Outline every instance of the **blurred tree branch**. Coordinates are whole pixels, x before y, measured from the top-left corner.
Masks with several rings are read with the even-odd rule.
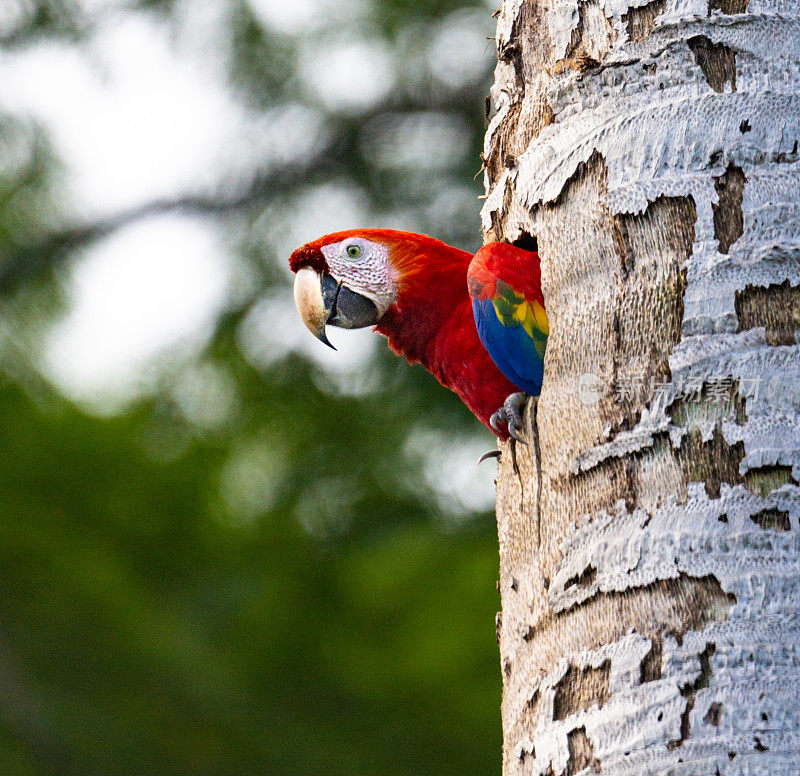
[[[172,6],[171,0],[134,0],[128,3],[118,3],[89,13],[82,5],[74,0],[29,0],[20,12],[22,17],[17,25],[0,33],[0,49],[12,50],[35,44],[46,40],[57,40],[74,42],[87,39],[104,20],[132,11],[168,11]]]
[[[15,27],[3,31],[0,35],[0,48],[8,50],[18,49],[44,40],[57,39],[74,41],[87,36],[94,29],[95,18],[89,18],[73,0],[39,0],[19,12],[23,17]]]
[[[45,235],[38,241],[12,249],[7,254],[0,268],[0,294],[11,293],[23,283],[32,280],[60,264],[72,253],[108,236],[126,226],[152,216],[174,213],[205,216],[226,216],[240,214],[262,205],[275,195],[276,186],[280,183],[285,188],[287,180],[298,179],[307,182],[310,171],[306,165],[294,165],[273,170],[257,176],[247,185],[231,193],[206,193],[186,194],[172,198],[158,198],[129,209],[83,223],[63,226]]]
[[[121,228],[152,216],[173,213],[214,217],[237,215],[251,210],[278,198],[285,200],[297,189],[311,186],[319,182],[328,182],[342,175],[369,189],[376,204],[381,205],[381,185],[388,185],[393,196],[399,196],[386,175],[381,175],[377,181],[368,164],[352,162],[362,158],[359,129],[384,116],[414,111],[419,107],[401,94],[355,117],[338,116],[334,144],[319,155],[274,167],[256,174],[248,183],[241,184],[238,190],[224,191],[223,185],[216,190],[155,199],[132,208],[84,223],[67,224],[54,229],[33,242],[9,248],[0,266],[0,295],[7,295],[24,283],[33,280],[64,262],[70,254],[110,235]],[[433,96],[428,105],[429,110],[448,110],[450,106],[444,98]]]

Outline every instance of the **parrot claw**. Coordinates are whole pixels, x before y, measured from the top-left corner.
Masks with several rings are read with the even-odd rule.
[[[508,428],[509,436],[516,441],[523,444],[527,445],[527,442],[519,435],[518,426],[514,424],[513,421],[509,421]]]
[[[501,456],[501,450],[490,450],[482,455],[478,461],[479,466],[483,461],[491,458],[495,458],[499,460]]]
[[[522,410],[528,395],[523,392],[517,392],[509,395],[504,402],[502,407],[497,410],[490,418],[490,424],[494,430],[499,432],[499,424],[507,424],[508,434],[514,440],[523,444],[527,444],[520,434],[523,427],[523,415]]]

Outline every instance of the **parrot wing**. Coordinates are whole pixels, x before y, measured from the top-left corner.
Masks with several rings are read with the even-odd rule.
[[[501,243],[492,243],[483,247],[475,256],[468,269],[467,278],[474,317],[480,340],[499,369],[518,389],[534,396],[540,393],[543,379],[544,357],[549,329],[540,286],[538,254]]]

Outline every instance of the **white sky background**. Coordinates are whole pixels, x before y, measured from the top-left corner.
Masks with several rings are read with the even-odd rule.
[[[166,27],[139,14],[116,12],[114,0],[79,0],[79,4],[101,19],[87,47],[40,43],[12,53],[0,51],[0,108],[18,116],[31,116],[44,124],[66,169],[67,209],[76,222],[118,212],[157,199],[234,184],[258,166],[325,150],[325,120],[305,104],[285,105],[257,116],[236,102],[223,81],[221,63],[203,40],[214,40],[216,26],[227,5],[210,0],[186,0],[184,31],[175,39]],[[150,388],[161,365],[172,358],[188,358],[204,344],[236,281],[236,263],[212,220],[166,214],[125,227],[86,251],[71,271],[69,311],[50,334],[43,357],[43,368],[65,392],[99,411],[120,411],[131,398]],[[239,344],[257,366],[297,349],[319,360],[336,387],[358,393],[371,388],[362,368],[379,342],[367,331],[332,336],[340,352],[329,351],[311,337],[293,312],[288,277],[286,299],[266,299],[255,308],[243,328]],[[347,112],[384,98],[398,77],[384,43],[356,33],[330,42],[322,70],[312,57],[301,58],[301,82],[330,107]],[[402,66],[426,79],[434,70],[445,86],[479,76],[490,52],[472,14],[455,16],[436,33],[433,46]],[[270,237],[281,255],[322,233],[364,224],[370,208],[358,194],[334,183],[285,206],[294,215],[289,232]],[[344,4],[330,0],[250,0],[255,14],[266,25],[284,34],[321,27],[346,14],[357,17],[368,0]],[[425,135],[456,153],[465,141],[463,127],[439,127],[436,114],[421,114],[402,129],[409,157],[393,162],[414,165],[414,143],[429,161]]]
[[[224,169],[223,185],[233,183],[259,164],[305,154],[325,142],[319,118],[303,105],[289,105],[260,116],[250,115],[229,95],[218,67],[171,39],[166,27],[135,14],[115,14],[99,27],[86,49],[48,43],[0,56],[0,105],[15,115],[31,115],[45,125],[67,170],[68,208],[77,220],[90,219],[123,211],[154,199],[211,189]],[[225,303],[233,260],[211,221],[170,214],[131,225],[89,249],[73,271],[70,312],[54,331],[46,350],[44,368],[66,392],[100,409],[120,407],[139,391],[148,389],[148,367],[155,367],[164,351],[178,346],[184,351],[199,348]],[[347,205],[310,215],[302,234],[291,235],[296,245],[326,231],[357,225],[364,217],[363,208]],[[282,26],[293,26],[313,4],[259,1],[255,5]],[[302,324],[292,315],[287,341],[330,364],[331,359],[313,339],[306,345]],[[194,2],[186,25],[214,25],[212,3]],[[365,358],[364,342],[344,342],[342,367]],[[112,2],[83,2],[93,8],[114,6]],[[350,79],[352,90],[360,87]]]
[[[0,105],[15,115],[32,115],[44,124],[67,171],[68,209],[76,220],[112,214],[159,197],[174,196],[207,182],[209,162],[235,134],[235,110],[221,85],[196,62],[178,56],[170,46],[165,30],[134,15],[117,16],[101,26],[86,50],[48,43],[0,57]],[[70,311],[53,332],[45,351],[45,367],[65,391],[78,398],[108,405],[128,399],[141,387],[143,370],[167,347],[201,342],[224,303],[230,276],[230,263],[219,236],[207,221],[166,216],[131,225],[89,249],[72,272]]]

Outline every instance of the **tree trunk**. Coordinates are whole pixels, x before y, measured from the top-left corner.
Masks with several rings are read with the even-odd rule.
[[[537,471],[535,445],[504,445],[498,481],[497,511],[501,559],[502,614],[498,621],[503,679],[504,774],[569,774],[707,776],[800,774],[800,354],[797,341],[800,324],[800,11],[797,0],[666,0],[632,6],[612,0],[506,0],[499,14],[494,109],[486,140],[485,237],[530,247],[538,241],[550,329],[544,385],[535,419],[529,407],[527,435],[534,420],[540,436],[541,471]]]

